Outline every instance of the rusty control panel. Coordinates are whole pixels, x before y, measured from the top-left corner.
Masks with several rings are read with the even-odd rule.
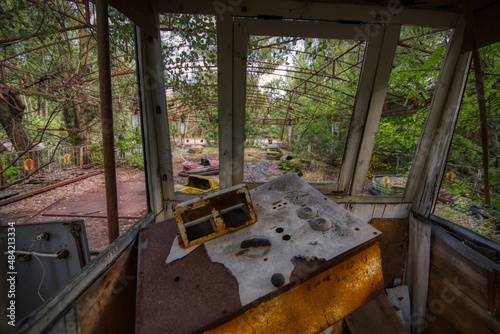
[[[228,189],[201,199],[181,204],[176,209],[177,223],[173,220],[155,224],[141,233],[139,247],[139,275],[136,333],[166,332],[177,333],[274,333],[278,332],[297,333],[319,333],[347,316],[382,292],[384,287],[379,244],[382,233],[361,220],[322,194],[295,174],[291,172],[249,191],[245,187]],[[183,228],[180,244],[175,234]],[[187,313],[197,315],[186,320]]]
[[[183,202],[174,207],[174,216],[177,222],[179,231],[179,241],[182,246],[186,248],[199,244],[230,232],[236,231],[256,222],[256,216],[248,189],[246,185],[239,185],[216,192],[203,197]]]

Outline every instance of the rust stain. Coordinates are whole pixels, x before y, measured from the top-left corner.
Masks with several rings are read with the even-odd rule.
[[[342,262],[314,277],[299,283],[294,287],[284,293],[251,308],[238,317],[206,333],[232,333],[236,334],[247,333],[273,333],[282,332],[302,334],[317,333],[333,325],[365,304],[383,291],[384,286],[379,244],[377,242],[371,246]]]

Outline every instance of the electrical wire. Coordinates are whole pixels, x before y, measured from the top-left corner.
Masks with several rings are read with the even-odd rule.
[[[44,281],[45,275],[45,270],[44,266],[42,262],[38,257],[35,252],[31,252],[31,249],[36,242],[41,240],[37,240],[35,239],[30,246],[28,252],[33,255],[40,264],[42,271],[42,275],[41,280],[39,284],[38,289],[37,291],[38,295],[43,302],[45,302],[45,299],[42,297],[41,292],[41,287]]]
[[[54,258],[56,258],[60,255],[56,253],[41,253],[33,251],[26,251],[16,250],[15,253],[18,254],[22,254],[38,256],[43,257]],[[4,254],[9,254],[9,252],[4,252]]]

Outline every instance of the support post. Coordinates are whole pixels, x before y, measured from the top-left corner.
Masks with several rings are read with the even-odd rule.
[[[461,17],[457,23],[447,50],[432,99],[414,160],[409,174],[404,196],[404,201],[418,203],[418,197],[423,191],[418,189],[423,185],[422,179],[426,169],[426,164],[428,163],[433,140],[441,118],[450,89],[455,78],[455,70],[460,57],[461,49],[465,31],[465,21]],[[415,211],[427,217],[426,212],[414,207]],[[430,191],[430,189],[425,189],[424,192]]]
[[[108,239],[110,244],[119,236],[118,213],[117,188],[116,179],[116,168],[114,150],[114,138],[111,81],[111,73],[109,47],[108,3],[104,0],[97,0],[97,33],[98,55],[101,115],[104,163],[104,168],[106,200],[108,231]]]
[[[232,185],[236,185],[243,182],[244,175],[244,146],[245,138],[246,88],[246,77],[247,53],[249,34],[248,25],[248,21],[244,20],[234,20],[233,39],[234,50],[233,57],[233,99],[232,128],[233,126],[232,141],[233,162],[232,169]]]
[[[168,204],[175,200],[175,194],[174,190],[172,152],[170,142],[170,134],[167,109],[167,102],[164,78],[164,71],[161,46],[161,40],[158,28],[156,34],[152,36],[142,30],[138,29],[137,34],[139,88],[142,120],[143,124],[146,170],[146,175],[148,190],[148,199],[158,221],[164,220],[173,216],[172,208]]]
[[[233,21],[231,15],[217,17],[217,45],[218,79],[218,119],[219,141],[220,177],[220,186],[222,190],[233,185],[232,179],[233,171],[233,153],[232,149],[233,141],[233,128],[232,124],[233,114],[232,100],[233,92],[232,72],[233,70]]]
[[[406,278],[409,288],[411,304],[411,334],[418,334],[423,333],[425,326],[425,321],[427,298],[427,294],[429,282],[430,258],[431,236],[431,225],[427,223],[423,222],[416,218],[411,213],[409,221],[409,237],[408,262]]]
[[[373,152],[376,136],[380,121],[385,100],[387,88],[388,86],[397,44],[399,40],[401,25],[391,24],[386,27],[383,36],[382,45],[376,67],[376,73],[374,79],[373,89],[370,96],[368,112],[363,125],[363,130],[358,151],[357,160],[354,166],[354,171],[351,189],[351,195],[356,196],[362,195],[369,169],[370,162]]]
[[[355,168],[356,161],[363,134],[370,102],[371,95],[373,91],[377,65],[382,46],[383,39],[382,33],[370,38],[367,43],[363,65],[356,95],[357,96],[349,127],[348,136],[344,152],[337,190],[347,194],[350,189],[352,178]]]

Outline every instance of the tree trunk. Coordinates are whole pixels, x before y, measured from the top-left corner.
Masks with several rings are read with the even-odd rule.
[[[89,151],[84,146],[88,145],[88,136],[89,136],[93,110],[85,105],[85,96],[81,88],[84,86],[83,79],[90,70],[87,64],[89,53],[91,38],[86,36],[86,31],[81,28],[80,33],[78,56],[78,60],[72,59],[71,51],[61,47],[61,53],[62,65],[61,74],[66,84],[63,95],[67,100],[64,104],[63,110],[63,115],[65,126],[68,131],[70,139],[70,143],[74,146],[74,158],[76,164],[87,164],[91,161]],[[84,147],[84,149],[80,151],[79,147]],[[84,156],[80,156],[82,152]]]
[[[13,89],[6,92],[4,91],[0,96],[0,123],[7,134],[8,137],[15,149],[25,155],[29,158],[33,159],[35,163],[35,167],[39,166],[38,152],[30,151],[34,145],[23,123],[23,118],[26,106],[21,97],[19,91]]]

